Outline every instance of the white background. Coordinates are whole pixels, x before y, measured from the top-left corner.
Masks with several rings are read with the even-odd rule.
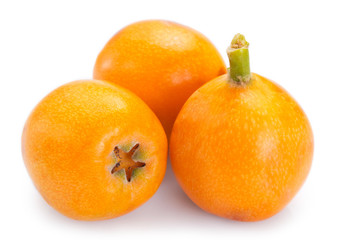
[[[310,237],[326,239],[337,239],[336,229],[337,201],[337,139],[337,102],[336,49],[337,35],[336,30],[337,16],[334,1],[232,1],[125,1],[0,1],[0,94],[1,102],[0,135],[1,157],[0,182],[1,186],[0,209],[0,239],[95,239],[129,239],[170,239],[174,237],[190,239],[218,238],[225,239],[301,239]],[[315,151],[312,169],[306,182],[300,192],[282,212],[265,221],[252,223],[237,222],[224,219],[203,212],[186,197],[176,182],[170,166],[159,190],[146,204],[129,214],[115,219],[96,222],[81,222],[66,218],[47,205],[37,192],[28,176],[21,157],[20,138],[24,123],[33,107],[48,93],[57,87],[69,81],[91,78],[96,56],[111,36],[126,25],[143,19],[165,19],[175,21],[196,29],[206,35],[216,46],[223,55],[228,67],[228,62],[225,50],[236,32],[244,33],[250,44],[251,67],[252,71],[274,80],[290,92],[304,109],[312,125],[315,138]]]

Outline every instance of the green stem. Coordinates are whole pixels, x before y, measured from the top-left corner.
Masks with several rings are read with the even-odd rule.
[[[233,39],[230,46],[227,50],[227,54],[229,59],[230,64],[230,68],[229,73],[230,79],[237,83],[246,83],[250,81],[251,77],[250,67],[249,60],[249,53],[248,48],[249,44],[245,39],[245,37],[241,34],[236,34]]]

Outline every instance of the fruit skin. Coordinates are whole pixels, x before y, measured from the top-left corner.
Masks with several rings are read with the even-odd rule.
[[[41,101],[34,109],[26,122],[22,137],[22,149],[24,161],[30,176],[38,190],[46,201],[59,212],[71,218],[81,220],[99,220],[117,217],[133,210],[149,199],[157,190],[165,174],[167,154],[167,141],[165,133],[158,119],[146,104],[134,94],[120,86],[101,81],[89,81],[83,80],[69,83],[62,86],[52,92]],[[125,173],[111,175],[111,170],[116,162],[114,147],[118,146],[126,151],[130,150],[135,143],[139,143],[139,151],[135,156],[135,160],[146,163],[145,167],[139,169],[130,182],[125,179]]]
[[[173,22],[160,20],[148,20],[131,24],[120,31],[110,39],[98,56],[95,64],[93,77],[96,79],[105,80],[116,83],[134,92],[146,102],[159,118],[168,136],[169,136],[175,119],[184,103],[192,93],[205,83],[226,72],[226,67],[220,54],[211,42],[204,36],[200,33],[188,27]]]
[[[279,212],[291,200],[301,187],[307,176],[311,167],[313,152],[313,134],[308,120],[300,106],[295,101],[284,89],[267,79],[256,74],[252,74],[251,82],[246,86],[241,86],[230,81],[227,73],[209,82],[196,91],[186,102],[178,116],[173,128],[170,143],[170,152],[172,167],[178,181],[185,192],[191,199],[195,203],[204,210],[222,217],[242,221],[256,221],[268,218]]]

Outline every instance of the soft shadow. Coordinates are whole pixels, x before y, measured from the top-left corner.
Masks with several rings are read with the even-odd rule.
[[[202,210],[191,201],[182,190],[176,180],[171,167],[170,163],[168,163],[166,174],[161,186],[153,197],[143,205],[129,214],[113,219],[93,222],[79,221],[70,219],[62,215],[53,209],[40,197],[36,202],[36,210],[49,221],[61,227],[79,228],[85,231],[94,231],[99,230],[104,232],[119,231],[124,231],[128,230],[129,226],[140,231],[145,231],[150,228],[163,229],[176,229],[185,228],[194,229],[207,227],[214,230],[224,230],[228,228],[241,230],[262,231],[271,230],[281,224],[285,224],[291,215],[291,208],[288,207],[278,214],[271,218],[263,221],[250,223],[233,221],[212,215]]]

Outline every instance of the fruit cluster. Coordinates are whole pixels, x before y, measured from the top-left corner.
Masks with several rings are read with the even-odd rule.
[[[27,169],[36,187],[46,201],[56,210],[69,217],[80,220],[97,220],[113,218],[128,213],[148,200],[157,190],[165,174],[167,160],[168,140],[172,167],[179,184],[192,201],[206,211],[227,218],[242,221],[256,221],[268,218],[279,212],[293,198],[304,182],[309,172],[313,154],[313,134],[307,117],[295,100],[282,88],[273,82],[259,75],[250,72],[248,44],[242,34],[236,34],[227,51],[230,64],[228,73],[222,57],[210,41],[202,34],[188,27],[168,21],[152,20],[134,23],[124,28],[111,38],[97,57],[92,80],[75,81],[64,85],[51,92],[35,107],[26,122],[22,136],[22,154]]]

